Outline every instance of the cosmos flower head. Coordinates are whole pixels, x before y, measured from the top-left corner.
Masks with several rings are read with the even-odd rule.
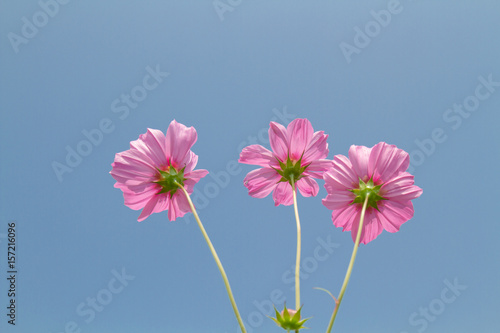
[[[291,205],[293,202],[292,181],[303,196],[308,197],[317,195],[319,187],[315,179],[322,178],[322,174],[332,166],[332,161],[324,159],[328,156],[328,145],[326,141],[328,137],[323,131],[314,132],[312,125],[307,119],[294,119],[287,127],[275,122],[270,122],[269,137],[272,152],[261,145],[251,145],[243,149],[239,159],[240,163],[256,165],[263,167],[248,173],[244,180],[244,184],[250,196],[257,198],[264,198],[272,192],[275,205]]]
[[[409,156],[407,152],[385,142],[381,142],[371,148],[363,146],[350,146],[348,157],[341,155],[335,155],[333,162],[333,167],[324,174],[325,185],[328,195],[322,201],[325,206],[332,210],[332,219],[335,227],[342,227],[344,231],[350,231],[354,242],[358,231],[360,215],[363,203],[368,194],[368,203],[360,243],[366,244],[375,239],[384,230],[393,233],[399,231],[401,225],[413,217],[414,212],[413,205],[411,201],[422,194],[422,189],[414,185],[414,176],[407,172],[409,165]]]
[[[116,154],[110,174],[116,181],[114,187],[121,189],[123,193],[125,205],[134,210],[143,209],[137,220],[142,221],[152,214],[167,210],[169,220],[173,221],[191,211],[187,199],[180,189],[182,185],[190,195],[193,191],[194,185],[202,178],[208,174],[207,170],[194,170],[198,160],[198,156],[192,152],[191,148],[197,140],[196,130],[192,127],[188,127],[173,120],[170,124],[165,135],[159,130],[149,128],[145,134],[141,134],[137,140],[130,142],[130,149]]]

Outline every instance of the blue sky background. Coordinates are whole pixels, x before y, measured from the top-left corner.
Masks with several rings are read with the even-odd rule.
[[[395,234],[385,233],[361,249],[333,332],[499,332],[500,288],[498,201],[500,78],[500,3],[496,1],[332,1],[277,1],[223,0],[219,14],[211,1],[72,1],[65,4],[49,0],[16,2],[1,0],[0,5],[0,332],[67,332],[237,332],[237,325],[218,270],[191,214],[170,224],[166,212],[155,214],[142,223],[136,222],[139,212],[127,208],[109,173],[115,153],[123,151],[149,127],[165,131],[172,119],[196,128],[199,138],[193,149],[199,156],[198,167],[212,172],[198,183],[196,199],[200,215],[226,269],[237,302],[249,332],[280,332],[267,317],[271,301],[281,308],[284,301],[295,304],[291,273],[295,258],[295,224],[292,207],[275,207],[271,197],[256,199],[249,197],[241,181],[253,166],[234,166],[241,148],[254,142],[268,146],[267,129],[271,120],[286,123],[296,117],[307,117],[316,129],[329,133],[330,156],[347,153],[351,144],[370,146],[384,140],[410,152],[416,182],[425,192],[414,202],[416,215]],[[318,197],[298,199],[303,232],[302,302],[311,332],[324,332],[333,308],[332,299],[312,287],[323,287],[338,295],[353,245],[350,234],[335,228],[321,200],[326,195],[322,181]],[[16,326],[8,325],[7,223],[16,222]],[[148,70],[166,73],[150,91],[141,88]],[[66,163],[68,149],[79,149],[88,154],[71,166]],[[140,100],[133,107],[120,100],[122,95],[134,92]],[[465,104],[475,111],[454,112],[452,106]],[[53,163],[69,167],[58,179]],[[94,144],[86,144],[85,130],[95,134]],[[341,49],[348,44],[357,51],[347,56]],[[91,131],[102,126],[107,132],[100,136]],[[371,37],[356,36],[367,28]],[[128,277],[120,283],[114,275],[124,275]],[[382,13],[392,10],[390,22]],[[96,310],[89,304],[97,298]]]

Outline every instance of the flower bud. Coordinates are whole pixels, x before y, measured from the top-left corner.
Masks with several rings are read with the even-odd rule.
[[[276,318],[270,318],[280,327],[288,331],[293,330],[299,330],[307,327],[302,326],[309,318],[301,320],[301,313],[300,315],[301,307],[299,310],[287,309],[285,304],[284,310],[280,313],[275,309]]]

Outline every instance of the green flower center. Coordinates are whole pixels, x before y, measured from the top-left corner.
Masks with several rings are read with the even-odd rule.
[[[372,207],[378,210],[377,202],[381,200],[387,200],[379,194],[382,185],[375,185],[371,177],[369,181],[365,183],[362,179],[359,179],[359,188],[350,190],[350,191],[356,195],[356,196],[352,204],[359,203],[363,204],[368,195],[368,200],[367,207]]]
[[[286,164],[278,160],[281,170],[276,170],[282,177],[279,182],[289,182],[291,185],[293,179],[294,184],[301,178],[303,173],[308,166],[301,167],[301,159],[295,162],[294,162],[289,158],[287,158]]]
[[[170,166],[165,171],[158,169],[160,175],[159,180],[155,182],[163,188],[157,194],[166,193],[170,193],[171,195],[175,194],[179,187],[180,186],[184,186],[184,181],[186,180],[184,177],[184,167],[180,171],[174,170],[176,169]]]

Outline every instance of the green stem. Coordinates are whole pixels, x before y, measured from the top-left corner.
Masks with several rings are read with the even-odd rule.
[[[343,284],[336,302],[336,306],[333,313],[326,332],[330,333],[337,314],[339,308],[349,281],[354,263],[357,253],[359,246],[363,225],[366,210],[368,202],[369,194],[367,194],[361,212],[358,230],[351,258],[346,274]]]
[[[297,252],[296,257],[295,280],[295,288],[296,296],[295,294],[296,306],[296,311],[301,307],[300,300],[300,268],[301,246],[301,229],[299,216],[298,212],[297,199],[296,190],[294,180],[292,175],[291,179],[291,183],[293,195],[294,210],[295,214],[297,229]]]
[[[233,295],[231,289],[227,276],[220,260],[203,226],[189,195],[185,188],[179,184],[178,185],[184,193],[188,201],[190,207],[194,216],[203,235],[208,245],[218,267],[223,279],[233,310],[235,314],[240,327],[242,333],[246,333],[246,330],[239,312]]]

